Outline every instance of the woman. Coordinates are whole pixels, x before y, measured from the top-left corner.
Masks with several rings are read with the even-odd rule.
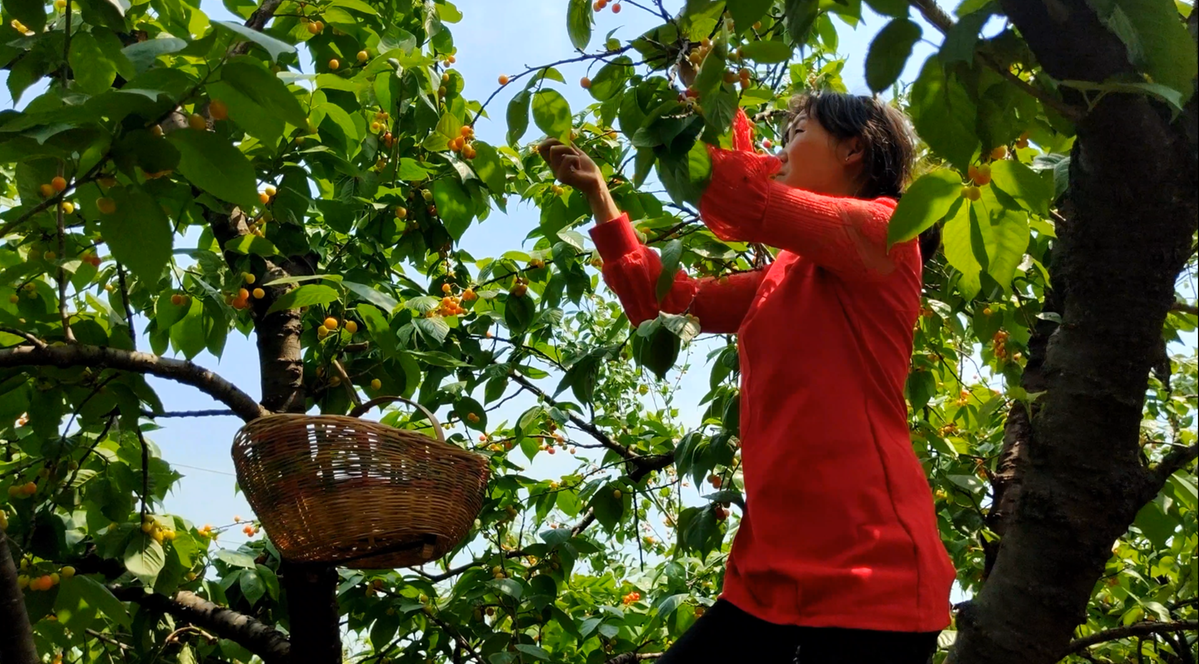
[[[654,293],[662,265],[657,254],[640,243],[628,220],[616,207],[598,167],[579,149],[550,140],[540,147],[557,179],[586,193],[598,223],[591,234],[605,262],[603,273],[634,326],[664,312],[694,314],[705,332],[739,334],[742,454],[747,505],[728,562],[721,599],[659,660],[659,664],[751,663],[756,664],[925,664],[935,651],[937,633],[950,623],[949,592],[955,573],[939,536],[929,484],[910,443],[904,392],[921,295],[921,249],[914,240],[887,248],[887,225],[911,168],[914,147],[901,113],[869,97],[823,93],[794,98],[783,150],[777,157],[752,153],[750,122],[740,113],[734,126],[734,151],[710,148],[713,175],[698,205],[704,223],[721,239],[762,243],[781,249],[772,265],[756,270],[713,279],[694,279],[680,272],[660,304]]]

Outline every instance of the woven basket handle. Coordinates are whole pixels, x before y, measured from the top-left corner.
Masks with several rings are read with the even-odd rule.
[[[417,402],[402,397],[394,396],[384,396],[375,398],[361,404],[350,411],[349,416],[354,417],[359,417],[375,406],[399,401],[414,407],[424,414],[433,426],[436,439],[440,442],[445,443],[446,441],[445,435],[440,423],[433,413]]]

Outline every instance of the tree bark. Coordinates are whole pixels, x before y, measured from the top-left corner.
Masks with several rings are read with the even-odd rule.
[[[18,571],[13,559],[4,530],[0,528],[0,627],[0,664],[36,664],[40,661],[36,649],[22,591],[18,588],[17,581]]]
[[[1126,532],[1140,508],[1159,486],[1157,474],[1144,467],[1138,435],[1149,373],[1166,314],[1174,302],[1174,281],[1188,257],[1197,213],[1195,151],[1182,122],[1171,123],[1170,111],[1139,95],[1115,94],[1104,97],[1077,125],[1078,134],[1072,153],[1069,193],[1075,216],[1059,235],[1050,272],[1062,309],[1062,323],[1049,340],[1044,366],[1045,392],[1031,421],[1032,431],[1017,498],[1007,519],[993,571],[979,595],[959,612],[959,638],[949,661],[970,664],[1055,663],[1069,645],[1074,628],[1085,619],[1087,603],[1111,553],[1112,543]],[[1004,10],[1026,39],[1047,73],[1058,79],[1100,81],[1131,71],[1124,44],[1102,26],[1084,0],[1001,0]]]
[[[293,652],[302,654],[304,664],[339,664],[342,660],[338,605],[336,599],[337,574],[334,566],[309,564],[301,565],[283,562],[280,579],[287,601],[289,631]],[[270,305],[294,286],[282,285],[265,288],[265,298],[251,300],[260,366],[262,405],[272,412],[305,412],[305,399],[301,342],[302,316],[297,309],[289,309],[268,313]],[[309,257],[288,257],[278,260],[250,258],[257,269],[261,260],[261,273],[257,275],[265,284],[276,278],[314,274],[314,261]],[[228,216],[209,212],[208,221],[220,246],[249,232],[246,214],[235,208]],[[234,270],[245,259],[240,254],[225,252],[226,261]]]
[[[153,375],[193,386],[228,406],[239,416],[248,421],[266,414],[265,410],[247,394],[217,374],[191,362],[160,357],[152,354],[84,344],[72,344],[59,346],[23,346],[0,350],[0,367],[43,366],[68,367],[82,366],[101,367]]]
[[[147,608],[169,614],[181,620],[194,625],[222,638],[231,640],[261,657],[266,664],[289,664],[290,646],[287,637],[275,629],[251,617],[217,605],[189,591],[180,591],[171,597],[159,594],[145,592],[138,588],[114,588],[113,593],[121,600],[135,602]]]

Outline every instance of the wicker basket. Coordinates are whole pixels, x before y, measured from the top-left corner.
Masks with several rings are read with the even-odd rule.
[[[448,443],[434,415],[420,405],[399,397],[383,397],[366,402],[346,416],[282,414],[259,418],[245,425],[236,436],[232,449],[239,485],[282,556],[290,561],[330,563],[357,569],[383,569],[418,565],[445,555],[466,536],[483,504],[488,474],[487,460]],[[356,418],[374,405],[401,400],[418,408],[431,421],[436,437]]]

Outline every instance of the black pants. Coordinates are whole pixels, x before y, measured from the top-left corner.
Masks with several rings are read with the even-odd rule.
[[[815,628],[772,624],[751,616],[725,600],[718,600],[664,655],[656,664],[929,664],[936,649],[938,632],[924,633],[876,631],[833,628]]]

